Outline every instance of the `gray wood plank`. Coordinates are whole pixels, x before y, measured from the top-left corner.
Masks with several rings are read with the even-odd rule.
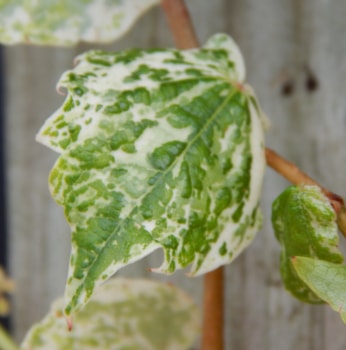
[[[62,292],[68,263],[69,239],[68,229],[61,211],[50,197],[47,185],[47,177],[50,169],[54,163],[56,155],[35,142],[35,135],[40,125],[49,113],[55,109],[62,100],[53,90],[62,67],[68,68],[75,53],[71,50],[62,52],[57,49],[48,49],[29,47],[6,48],[7,94],[6,116],[7,120],[7,146],[9,209],[10,246],[11,250],[10,258],[11,273],[16,281],[16,293],[13,305],[13,320],[16,331],[17,337],[21,338],[25,330],[35,321],[40,319],[46,312],[51,300]]]

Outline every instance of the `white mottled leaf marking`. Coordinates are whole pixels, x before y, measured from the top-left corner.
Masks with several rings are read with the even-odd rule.
[[[165,254],[164,263],[154,271],[170,273],[191,264],[191,275],[202,274],[232,261],[252,240],[261,223],[261,216],[258,208],[265,162],[264,157],[263,122],[259,107],[250,89],[243,85],[244,67],[239,50],[228,36],[220,34],[211,38],[204,48],[184,51],[171,49],[133,50],[115,53],[92,51],[79,56],[77,66],[62,76],[59,86],[66,89],[68,94],[64,105],[49,118],[40,131],[37,139],[61,154],[51,173],[50,180],[51,192],[56,201],[65,208],[66,217],[72,228],[72,248],[70,269],[66,292],[67,300],[66,314],[78,310],[90,297],[95,287],[115,273],[118,269],[143,257],[161,247]]]
[[[84,309],[74,317],[72,331],[68,331],[65,318],[63,316],[63,300],[60,299],[53,303],[50,313],[41,321],[33,326],[28,332],[21,346],[22,350],[55,350],[78,349],[88,350],[95,349],[127,349],[162,350],[189,349],[200,332],[200,317],[198,309],[192,300],[184,293],[171,285],[163,284],[147,280],[129,280],[116,278],[101,286]]]
[[[0,42],[7,44],[16,44],[21,43],[49,45],[74,45],[80,41],[93,42],[108,42],[117,39],[126,33],[131,27],[139,16],[143,14],[146,10],[159,2],[159,0],[87,0],[59,1],[47,0],[43,1],[29,0],[24,1],[20,0],[13,0],[9,1],[0,1]]]

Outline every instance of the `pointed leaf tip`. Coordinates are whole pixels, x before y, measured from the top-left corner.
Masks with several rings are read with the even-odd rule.
[[[71,316],[66,316],[66,320],[68,331],[72,331],[73,327],[73,321]]]

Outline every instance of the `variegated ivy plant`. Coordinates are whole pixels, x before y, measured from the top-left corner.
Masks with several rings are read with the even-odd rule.
[[[82,309],[92,296],[95,289],[122,267],[138,260],[161,247],[165,254],[163,265],[153,271],[169,273],[191,265],[191,275],[198,275],[230,262],[250,243],[261,224],[259,205],[265,162],[263,129],[264,119],[253,92],[244,84],[245,74],[243,59],[236,45],[226,34],[214,35],[201,49],[181,51],[172,49],[131,50],[116,52],[91,51],[79,56],[77,67],[63,74],[58,87],[67,91],[65,103],[45,122],[38,135],[38,140],[59,153],[59,157],[51,173],[49,181],[53,197],[63,207],[72,231],[72,247],[69,275],[66,288],[64,313],[69,316]],[[273,224],[276,236],[282,246],[281,272],[285,286],[298,299],[312,303],[328,303],[339,312],[345,323],[345,295],[346,267],[342,265],[343,257],[337,247],[338,240],[335,214],[329,202],[318,187],[298,186],[285,190],[273,204]],[[160,0],[134,0],[20,1],[0,0],[0,42],[69,45],[82,41],[110,41],[124,34],[141,14]],[[23,348],[29,348],[38,340],[41,347],[50,349],[59,344],[52,340],[58,338],[65,342],[59,349],[77,341],[85,347],[85,331],[76,337],[62,335],[62,322],[50,315],[27,336]],[[106,306],[107,300],[101,292],[103,305],[90,303],[77,317],[84,325],[83,312],[100,321],[98,311]],[[143,349],[149,340],[140,336]],[[126,343],[126,337],[116,341]]]
[[[70,314],[80,309],[88,300],[97,286],[110,277],[120,268],[141,258],[159,248],[164,249],[165,257],[163,264],[154,271],[169,273],[192,264],[191,275],[204,273],[233,260],[252,240],[261,223],[259,203],[264,166],[263,120],[255,98],[250,89],[243,85],[244,65],[238,49],[227,35],[215,35],[200,49],[181,51],[172,49],[132,50],[115,53],[92,51],[78,57],[76,67],[62,76],[58,86],[67,90],[66,102],[44,124],[37,137],[39,141],[59,152],[60,156],[50,175],[51,192],[56,201],[64,206],[67,219],[72,229],[72,251],[66,291],[66,315]]]

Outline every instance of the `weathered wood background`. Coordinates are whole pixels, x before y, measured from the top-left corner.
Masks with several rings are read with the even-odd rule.
[[[296,163],[329,189],[346,196],[346,141],[345,137],[346,117],[346,0],[189,0],[189,5],[201,42],[216,32],[226,32],[234,37],[243,51],[247,65],[248,81],[254,86],[264,110],[271,120],[272,126],[267,137],[267,144]],[[17,284],[17,290],[13,304],[13,320],[16,337],[20,339],[31,324],[45,314],[52,299],[63,292],[69,253],[69,229],[63,217],[62,209],[53,202],[47,189],[47,176],[58,155],[35,142],[35,134],[43,122],[62,102],[63,97],[57,95],[54,87],[61,73],[71,67],[75,55],[91,46],[84,45],[74,49],[29,47],[19,46],[5,48],[6,80],[6,130],[10,239],[11,273]],[[270,222],[272,201],[288,183],[269,169],[266,174],[263,198],[264,226],[252,246],[231,265],[226,268],[227,281],[226,296],[226,349],[263,350],[309,349],[314,350],[346,350],[345,329],[337,314],[325,307],[304,305],[294,300],[283,290],[278,270],[279,248],[273,234]],[[131,47],[173,46],[161,9],[155,8],[138,22],[134,29],[119,42],[103,48],[116,50]],[[145,270],[149,266],[157,266],[161,258],[159,253],[125,269],[121,274],[163,279],[167,277],[150,274]],[[189,291],[200,303],[202,294],[201,279],[189,279],[181,272],[169,279]]]

